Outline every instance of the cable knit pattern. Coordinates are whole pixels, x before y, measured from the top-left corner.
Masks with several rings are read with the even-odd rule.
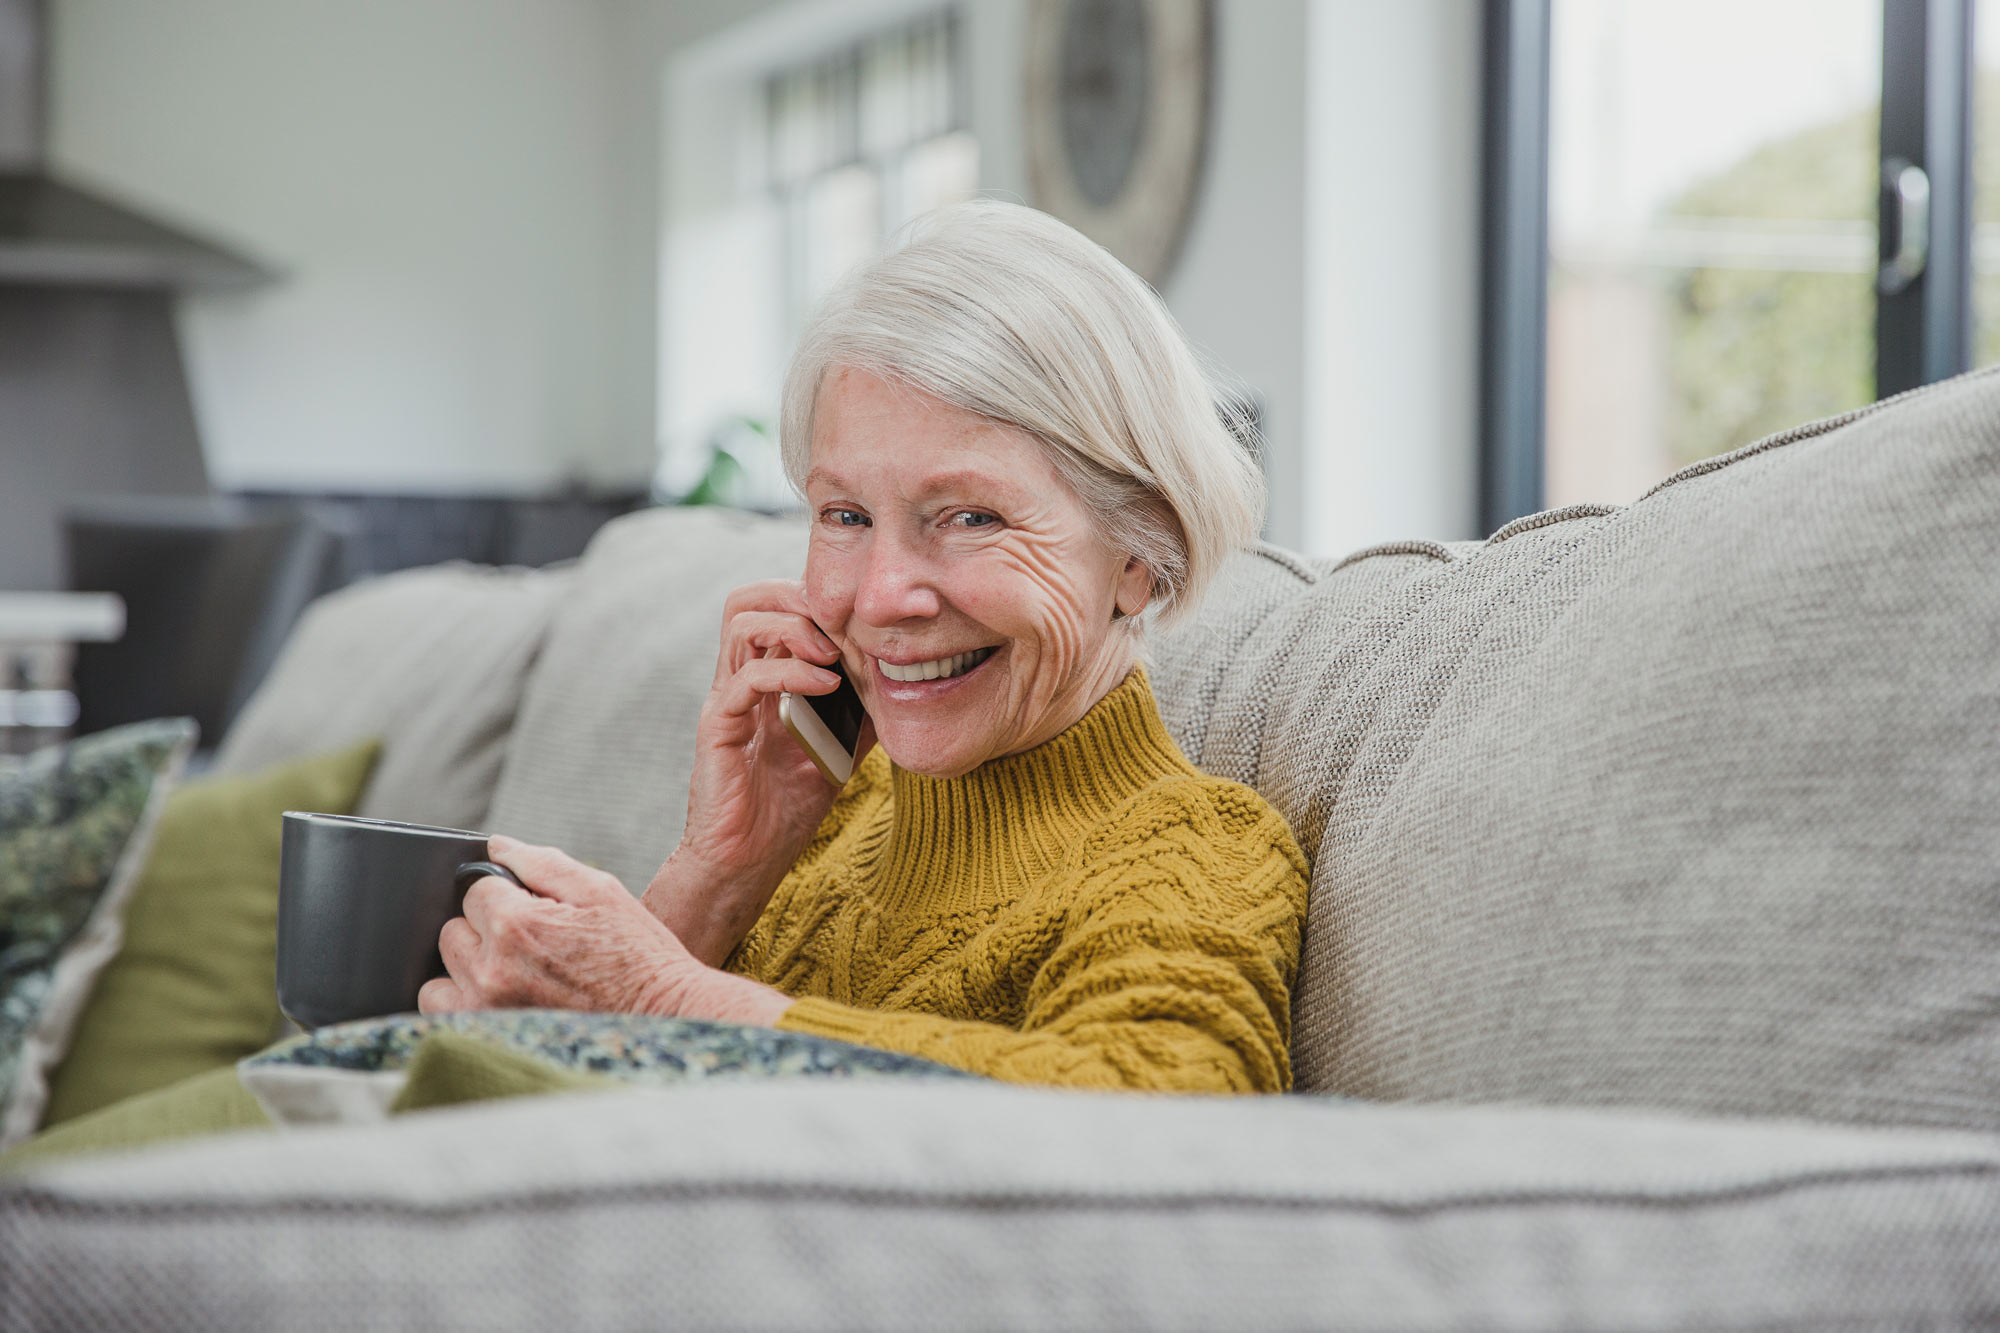
[[[896,769],[879,748],[866,759],[727,967],[798,997],[778,1027],[910,1054],[1010,1081],[1088,1087],[1217,1092],[1283,1091],[1290,1086],[1289,1021],[1310,869],[1281,817],[1250,788],[1201,773],[1186,761],[1162,723],[1144,670],[1136,670],[1075,725],[1035,750],[991,761],[961,778],[938,780]]]

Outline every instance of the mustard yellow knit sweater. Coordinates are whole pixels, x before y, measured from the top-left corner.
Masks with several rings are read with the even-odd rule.
[[[777,1026],[910,1054],[1010,1081],[1088,1087],[1220,1092],[1279,1091],[1289,1087],[1289,1004],[1306,904],[1308,866],[1281,817],[1251,789],[1194,770],[1164,728],[1143,670],[1134,672],[1071,728],[1034,750],[992,761],[959,779],[931,779],[895,768],[878,748],[865,760],[727,967],[798,997]]]

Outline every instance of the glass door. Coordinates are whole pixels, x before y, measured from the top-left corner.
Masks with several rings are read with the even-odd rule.
[[[2000,8],[1997,0],[1486,0],[1481,513],[1487,531],[1545,506],[1630,502],[1676,469],[1798,424],[2000,359],[2000,13],[1975,26],[1975,12]]]
[[[1630,501],[1677,468],[1801,421],[1862,405],[1874,397],[1877,158],[1882,62],[1882,11],[1879,0],[1555,0],[1551,14],[1545,504]]]

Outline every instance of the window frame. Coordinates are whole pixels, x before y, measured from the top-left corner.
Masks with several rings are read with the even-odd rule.
[[[1551,43],[1554,0],[1484,0],[1482,52],[1482,232],[1479,516],[1484,532],[1545,508]],[[1930,186],[1928,249],[1924,271],[1900,290],[1878,275],[1875,311],[1876,399],[1961,373],[1971,366],[1973,343],[1972,106],[1975,56],[1972,0],[1883,0],[1882,126],[1877,162],[1897,159],[1924,169]],[[1888,240],[1895,196],[1885,188],[1878,205],[1878,237]]]

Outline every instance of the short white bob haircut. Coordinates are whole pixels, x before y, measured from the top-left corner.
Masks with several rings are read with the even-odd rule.
[[[936,210],[915,220],[888,253],[847,275],[816,309],[804,330],[784,383],[780,437],[786,472],[801,491],[808,473],[817,395],[829,371],[850,367],[902,384],[1035,437],[1113,546],[1153,572],[1147,618],[1169,623],[1196,606],[1229,554],[1257,539],[1263,512],[1265,483],[1250,449],[1241,395],[1222,398],[1157,293],[1101,247],[1046,213],[996,200],[976,200]]]

